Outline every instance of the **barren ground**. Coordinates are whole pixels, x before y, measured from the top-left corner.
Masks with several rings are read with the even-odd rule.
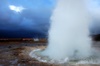
[[[44,63],[40,62],[35,59],[30,57],[29,55],[30,51],[35,49],[38,48],[44,49],[46,46],[43,46],[46,44],[28,44],[22,43],[24,44],[13,44],[9,45],[11,44],[7,45],[8,44],[4,45],[0,45],[0,66],[100,66],[100,65],[96,64],[85,64],[81,65],[83,64],[78,65],[64,64],[59,65]],[[93,47],[94,47],[99,50],[100,50],[100,42],[94,42]]]

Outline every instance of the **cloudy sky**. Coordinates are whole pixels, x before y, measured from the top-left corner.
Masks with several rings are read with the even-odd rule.
[[[56,3],[56,1],[54,0],[0,0],[0,38],[9,37],[16,37],[14,38],[18,37],[16,38],[21,37],[36,37],[40,36],[41,37],[45,37],[47,34],[48,28],[49,30],[50,22],[50,17],[52,13],[52,11]],[[91,21],[90,30],[92,33],[93,34],[99,34],[100,32],[100,27],[99,23],[100,25],[99,20],[100,22],[99,17],[98,19],[100,12],[99,14],[100,8],[100,4],[99,0],[94,0],[96,1],[90,1],[92,2],[88,4],[89,6],[90,13],[94,16],[93,19],[94,19],[92,23]]]
[[[35,37],[33,36],[37,34],[40,35],[46,35],[48,30],[50,21],[49,19],[50,17],[55,4],[53,3],[55,3],[54,0],[0,0],[0,37]]]

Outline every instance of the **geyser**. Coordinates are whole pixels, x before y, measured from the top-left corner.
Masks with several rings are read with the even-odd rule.
[[[89,22],[91,21],[88,11],[86,7],[86,2],[88,1],[84,0],[58,0],[58,2],[55,8],[51,17],[51,26],[49,30],[49,32],[48,45],[46,49],[39,53],[41,54],[41,55],[45,57],[47,56],[51,59],[58,61],[58,60],[62,60],[67,58],[72,59],[85,59],[91,55],[91,40],[89,36],[89,29],[88,31]],[[33,57],[31,51],[30,55]]]
[[[89,32],[88,28],[90,20],[90,17],[88,11],[86,7],[86,1],[84,0],[58,0],[58,2],[54,11],[53,12],[51,19],[51,26],[49,32],[48,45],[47,47],[42,53],[43,56],[47,56],[52,59],[58,60],[66,58],[66,57],[71,58],[73,57],[77,59],[81,59],[89,57],[91,54],[91,40],[89,36]]]

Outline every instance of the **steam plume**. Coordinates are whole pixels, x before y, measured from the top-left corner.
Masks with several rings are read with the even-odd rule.
[[[88,12],[85,6],[85,0],[58,0],[58,2],[54,11],[53,12],[51,19],[52,20],[51,22],[51,26],[49,32],[48,46],[47,47],[42,53],[42,55],[47,56],[48,56],[52,59],[58,60],[63,59],[67,57],[71,58],[71,57],[75,56],[74,57],[79,59],[88,57],[89,55],[90,57],[91,51],[91,39],[89,37],[89,32],[88,28],[90,20],[90,17]]]

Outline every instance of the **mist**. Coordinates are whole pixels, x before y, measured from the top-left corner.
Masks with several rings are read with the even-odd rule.
[[[86,0],[58,0],[58,2],[55,8],[51,17],[51,24],[49,32],[48,45],[47,47],[42,53],[43,56],[47,56],[52,59],[59,60],[67,58],[65,57],[71,58],[73,57],[79,59],[86,58],[90,56],[91,54],[91,40],[89,36],[89,31],[88,26],[89,28],[89,24],[91,21],[91,19],[89,15],[88,11],[86,7],[86,2],[89,2]]]

